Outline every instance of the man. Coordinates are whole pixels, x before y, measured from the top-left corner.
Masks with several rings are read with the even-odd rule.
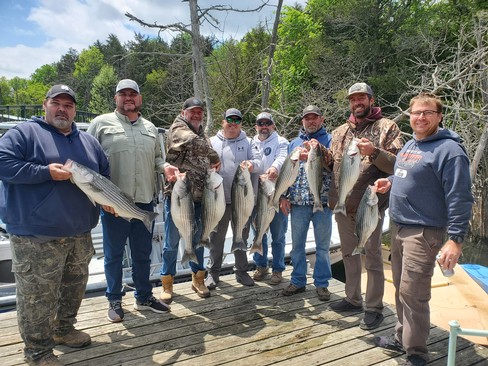
[[[109,159],[111,170],[111,181],[116,185],[143,210],[153,211],[155,193],[155,172],[164,172],[164,164],[156,127],[149,121],[143,118],[140,112],[142,100],[138,84],[130,79],[123,79],[116,85],[115,100],[116,108],[114,112],[98,116],[90,124],[88,132],[98,139]],[[152,249],[152,234],[141,220],[134,219],[129,221],[118,216],[112,207],[103,206],[101,217],[103,233],[104,267],[107,284],[106,296],[109,302],[108,318],[109,322],[121,322],[124,318],[124,311],[121,305],[122,298],[125,294],[122,283],[122,265],[125,246],[128,238],[132,262],[132,277],[135,287],[134,295],[136,299],[134,309],[139,311],[148,310],[158,313],[169,312],[169,307],[153,297],[150,279],[150,256]]]
[[[255,126],[257,133],[253,139],[254,142],[259,149],[262,155],[262,168],[269,179],[275,181],[286,158],[288,153],[288,141],[283,137],[279,136],[275,130],[275,126],[271,113],[263,112],[256,117],[256,122]],[[282,273],[285,269],[285,244],[288,221],[287,215],[280,211],[275,214],[270,224],[272,255],[272,274],[270,280],[271,285],[279,284],[282,280]],[[256,267],[253,277],[254,281],[263,281],[269,272],[267,235],[265,234],[263,238],[262,245],[263,254],[254,253],[253,257]]]
[[[392,173],[396,155],[402,145],[400,130],[394,122],[382,116],[381,108],[373,106],[374,102],[373,92],[370,86],[365,83],[356,83],[349,88],[348,96],[351,113],[346,123],[340,126],[332,132],[332,144],[329,152],[334,178],[329,197],[329,206],[333,209],[337,205],[338,197],[340,170],[344,149],[353,138],[360,139],[358,146],[361,155],[360,170],[359,176],[345,202],[346,214],[336,212],[335,217],[338,227],[346,279],[345,290],[346,297],[340,301],[330,305],[330,308],[338,312],[363,310],[361,290],[361,276],[362,268],[361,255],[353,255],[353,251],[358,245],[359,240],[355,233],[356,213],[362,197],[368,186],[373,184],[376,179],[387,176]],[[381,241],[384,213],[388,205],[388,195],[380,194],[378,205],[380,218],[375,230],[365,245],[365,267],[367,274],[367,282],[365,300],[365,314],[359,326],[363,329],[370,330],[378,327],[384,319],[382,313],[383,309],[384,279]]]
[[[171,191],[176,180],[175,172],[186,172],[187,176],[191,183],[191,190],[194,202],[197,229],[194,235],[192,244],[194,247],[199,243],[202,231],[201,211],[202,213],[201,201],[206,179],[207,169],[212,168],[219,168],[220,162],[217,153],[213,150],[209,139],[204,133],[204,129],[202,124],[204,115],[204,106],[201,100],[197,98],[189,98],[184,102],[181,115],[177,116],[170,128],[167,138],[167,166],[165,170],[165,175],[168,183],[165,188],[165,200],[164,204],[165,214],[165,239],[163,249],[163,263],[161,268],[162,290],[159,298],[166,303],[171,303],[173,299],[173,286],[177,260],[180,235],[173,221],[171,214]],[[205,276],[204,255],[204,247],[199,247],[194,250],[199,263],[189,261],[192,272],[192,288],[199,297],[205,298],[211,295],[204,283]]]
[[[108,177],[109,165],[101,146],[91,135],[78,130],[74,121],[76,113],[76,97],[72,89],[65,85],[54,85],[47,93],[43,106],[45,117],[35,117],[9,130],[0,140],[0,176],[4,190],[0,195],[5,201],[0,203],[1,218],[10,234],[12,254],[12,270],[15,274],[17,293],[17,316],[20,333],[25,344],[24,353],[26,362],[30,365],[65,365],[52,353],[56,343],[77,348],[88,346],[92,341],[89,335],[74,328],[77,313],[81,304],[88,278],[88,265],[94,253],[90,230],[98,224],[99,210],[78,187],[69,181],[71,174],[62,168],[67,159],[72,159]]]
[[[291,213],[292,250],[290,254],[293,267],[290,283],[282,292],[285,297],[306,291],[307,278],[307,266],[305,246],[310,223],[313,223],[316,246],[316,260],[313,273],[314,284],[318,298],[322,301],[330,301],[329,281],[332,277],[329,250],[332,231],[332,212],[327,206],[331,174],[321,167],[322,182],[319,197],[314,197],[308,181],[304,163],[308,160],[309,150],[318,146],[323,151],[330,146],[331,136],[323,127],[324,119],[320,109],[314,105],[309,105],[303,110],[301,122],[303,127],[299,132],[299,136],[292,141],[289,146],[289,153],[297,147],[302,147],[302,152],[300,156],[300,165],[297,179],[288,190],[288,198],[280,198],[280,206],[285,214]],[[322,209],[314,210],[314,201],[321,201]]]
[[[220,272],[222,264],[225,238],[230,221],[234,230],[234,222],[232,222],[232,209],[231,192],[232,184],[236,171],[241,163],[247,164],[250,172],[257,174],[261,173],[261,156],[258,148],[254,143],[241,128],[242,120],[242,114],[238,109],[230,108],[224,114],[224,118],[222,121],[222,128],[216,135],[211,138],[211,142],[214,149],[220,157],[221,163],[220,170],[217,172],[223,177],[223,185],[226,204],[225,212],[216,229],[210,236],[211,247],[209,253],[209,260],[207,266],[207,276],[205,283],[210,290],[215,289],[219,281]],[[235,260],[235,275],[237,282],[247,286],[253,286],[254,282],[247,272],[248,264],[247,251],[238,249],[233,252]],[[245,243],[248,239],[250,224],[250,219],[245,226],[242,236]]]
[[[393,176],[377,180],[375,184],[380,192],[391,192],[390,214],[392,221],[392,238],[391,257],[393,281],[396,290],[395,301],[398,320],[394,335],[375,337],[374,342],[377,346],[401,352],[406,351],[407,357],[406,365],[422,366],[427,364],[428,358],[427,340],[430,328],[430,316],[429,301],[431,297],[431,282],[437,255],[440,251],[439,265],[445,269],[452,270],[461,256],[463,242],[468,230],[473,201],[469,168],[469,159],[457,133],[439,127],[443,118],[441,101],[433,94],[422,93],[410,101],[410,124],[413,131],[413,139],[407,142],[398,155]],[[442,244],[447,230],[448,240]]]

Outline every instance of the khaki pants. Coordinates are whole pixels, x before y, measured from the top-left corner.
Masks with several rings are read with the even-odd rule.
[[[362,305],[361,284],[361,280],[362,264],[361,259],[362,255],[351,255],[358,244],[358,239],[355,233],[355,214],[347,215],[338,214],[334,216],[337,221],[346,278],[345,290],[346,296],[346,300],[352,304],[358,306]],[[382,313],[383,307],[384,281],[383,260],[381,248],[381,238],[384,215],[384,211],[379,213],[381,217],[375,230],[365,245],[365,267],[367,274],[367,281],[365,299],[365,310]]]
[[[424,228],[400,227],[392,223],[392,240],[391,257],[393,281],[396,290],[395,298],[398,321],[396,325],[396,339],[402,343],[408,355],[416,354],[428,360],[427,341],[430,329],[430,312],[429,301],[431,297],[431,284],[435,263],[435,258],[442,246],[445,230],[440,228]]]
[[[71,330],[76,322],[76,316],[83,298],[88,278],[88,265],[94,253],[90,232],[76,237],[63,238],[40,243],[32,240],[28,237],[11,236],[12,264],[12,270],[15,275],[17,294],[17,317],[20,334],[25,344],[24,352],[26,359],[37,359],[50,352],[54,348],[53,334],[63,335]]]

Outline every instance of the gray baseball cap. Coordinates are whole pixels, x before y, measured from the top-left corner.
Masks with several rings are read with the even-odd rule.
[[[303,117],[308,114],[315,114],[321,116],[322,116],[322,114],[320,110],[317,106],[313,105],[308,105],[310,106],[305,107],[302,112],[302,117]]]
[[[367,84],[363,82],[359,82],[361,83],[356,83],[351,86],[348,91],[348,97],[354,94],[363,93],[365,93],[369,95],[370,97],[373,96],[373,92],[371,87]]]
[[[271,114],[267,112],[262,112],[258,114],[256,118],[256,122],[259,122],[261,120],[268,120],[274,123],[273,118]]]
[[[75,93],[71,88],[66,85],[62,84],[58,84],[53,86],[49,89],[49,90],[46,95],[46,99],[49,98],[53,98],[61,94],[65,94],[71,97],[76,104],[76,97]]]
[[[224,119],[225,118],[229,117],[234,116],[238,117],[242,119],[242,114],[238,109],[234,108],[229,108],[231,109],[227,109],[224,115]]]
[[[137,83],[133,80],[129,79],[122,79],[124,80],[120,80],[116,88],[116,93],[124,89],[131,89],[137,92],[138,93],[140,93],[139,87]]]
[[[194,97],[186,99],[183,105],[183,110],[189,110],[195,108],[201,108],[202,110],[204,109],[204,105],[202,101],[200,99]]]

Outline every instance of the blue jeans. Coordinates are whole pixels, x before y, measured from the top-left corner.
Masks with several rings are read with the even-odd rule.
[[[288,217],[279,210],[275,215],[269,227],[272,241],[271,243],[272,253],[272,272],[283,272],[285,269],[285,244],[288,221]],[[263,255],[254,252],[253,259],[257,267],[268,267],[268,235],[264,234],[262,243]]]
[[[135,219],[128,221],[122,218],[101,210],[101,217],[103,236],[104,263],[105,275],[107,283],[106,295],[109,301],[121,300],[122,296],[126,293],[122,291],[122,268],[123,256],[127,239],[129,239],[129,245],[131,253],[132,265],[132,277],[136,290],[134,294],[137,300],[144,302],[152,296],[152,285],[149,280],[151,259],[150,258],[152,247],[152,229],[150,233],[142,221]],[[139,203],[135,203],[139,208],[149,211],[153,211],[154,206],[152,202],[147,204]]]
[[[332,211],[324,205],[324,211],[318,211],[313,214],[313,205],[307,205],[303,206],[297,205],[291,205],[291,212],[292,250],[290,254],[292,262],[293,268],[291,275],[291,284],[300,287],[304,287],[307,282],[307,268],[305,247],[308,229],[311,221],[313,223],[316,251],[316,260],[313,273],[314,285],[317,287],[328,287],[329,281],[332,277],[329,250],[332,231]]]
[[[180,238],[179,232],[172,219],[171,212],[171,197],[165,197],[164,206],[165,232],[165,236],[162,254],[163,261],[160,272],[161,276],[166,275],[176,275],[176,268]],[[201,211],[201,203],[195,203],[195,219],[197,227],[192,244],[194,248],[199,242],[202,234]],[[204,246],[194,249],[199,263],[189,262],[191,270],[195,273],[198,271],[205,270],[203,263],[204,259]]]

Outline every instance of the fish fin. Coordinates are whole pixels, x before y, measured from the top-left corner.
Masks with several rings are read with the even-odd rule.
[[[150,211],[146,211],[147,213],[142,221],[143,221],[144,224],[149,232],[152,233],[153,229],[153,222],[158,215],[158,213],[156,212]]]
[[[346,216],[346,210],[345,205],[336,205],[336,206],[333,211],[334,214],[340,213],[341,214],[345,216]]]
[[[92,198],[87,195],[87,196],[91,202],[92,202],[95,207],[97,204]]]

